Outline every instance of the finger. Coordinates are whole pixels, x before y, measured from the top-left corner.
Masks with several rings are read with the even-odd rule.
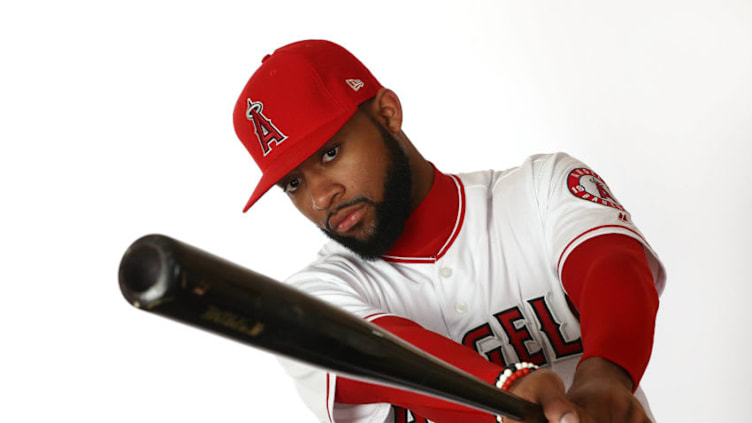
[[[565,391],[563,383],[559,376],[549,370],[540,370],[521,379],[513,385],[511,390],[514,394],[530,400],[539,404],[543,407],[544,414],[549,421],[553,423],[583,423],[580,418],[579,408],[565,397]]]
[[[579,414],[578,409],[575,405],[563,398],[553,398],[541,403],[545,415],[549,422],[558,423],[582,423]]]

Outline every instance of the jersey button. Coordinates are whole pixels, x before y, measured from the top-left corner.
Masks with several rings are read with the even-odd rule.
[[[455,308],[456,312],[461,314],[466,312],[467,310],[467,304],[461,301],[456,303]]]
[[[452,273],[453,273],[451,268],[447,267],[442,267],[439,271],[439,273],[442,277],[447,278],[451,277]]]

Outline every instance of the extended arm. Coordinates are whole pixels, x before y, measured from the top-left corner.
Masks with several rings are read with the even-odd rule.
[[[406,408],[433,421],[443,423],[465,423],[469,421],[481,423],[495,423],[495,417],[482,412],[446,401],[411,392],[352,380],[340,377],[337,381],[335,402],[346,404],[359,404],[385,402]],[[492,384],[494,383],[502,368],[484,359],[473,350],[426,329],[409,320],[393,316],[386,316],[372,321],[374,323],[425,351]]]
[[[562,272],[562,282],[579,313],[584,353],[570,388],[565,394],[562,386],[551,382],[557,378],[547,372],[538,372],[521,380],[511,392],[542,404],[548,419],[565,423],[588,422],[643,422],[648,420],[637,399],[632,395],[645,371],[652,349],[655,318],[658,306],[658,297],[643,247],[638,241],[623,235],[611,234],[598,236],[583,243],[569,255]]]

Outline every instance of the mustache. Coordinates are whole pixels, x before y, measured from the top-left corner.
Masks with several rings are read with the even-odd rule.
[[[347,202],[342,204],[338,206],[333,210],[328,213],[326,218],[325,225],[326,231],[333,234],[333,231],[329,224],[332,216],[341,210],[348,207],[363,203],[368,204],[372,206],[376,206],[376,203],[369,199],[364,197],[359,197]]]

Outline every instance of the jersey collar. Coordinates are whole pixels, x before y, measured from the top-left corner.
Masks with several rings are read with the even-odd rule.
[[[441,258],[456,238],[460,230],[464,218],[465,206],[464,188],[458,176],[443,174],[432,164],[434,171],[434,181],[431,189],[425,198],[412,212],[406,222],[404,231],[387,253],[381,256],[383,260],[392,262],[431,263]]]

